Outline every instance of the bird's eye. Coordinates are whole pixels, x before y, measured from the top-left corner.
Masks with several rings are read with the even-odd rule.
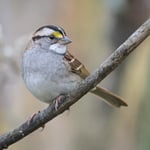
[[[54,35],[50,35],[49,38],[50,39],[52,40],[56,38],[55,37]]]

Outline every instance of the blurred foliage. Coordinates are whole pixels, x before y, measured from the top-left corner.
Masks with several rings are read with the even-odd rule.
[[[20,124],[35,112],[48,106],[35,99],[26,88],[21,78],[21,56],[24,50],[30,35],[37,28],[43,25],[54,24],[64,27],[69,37],[72,39],[73,43],[69,46],[69,50],[85,64],[91,72],[118,46],[141,24],[150,16],[150,1],[148,0],[89,0],[70,0],[64,0],[60,1],[56,0],[32,0],[28,1],[18,0],[0,0],[0,89],[0,134],[8,131]],[[9,150],[30,150],[35,149],[72,150],[76,149],[97,150],[101,149],[104,150],[149,150],[150,146],[149,142],[150,136],[150,112],[149,77],[150,72],[149,67],[149,61],[150,55],[148,51],[150,48],[150,39],[148,38],[140,45],[134,53],[130,55],[124,63],[100,84],[124,97],[129,106],[128,108],[116,109],[112,108],[92,95],[88,94],[84,97],[68,111],[48,123],[43,131],[38,130],[21,141],[11,146]]]

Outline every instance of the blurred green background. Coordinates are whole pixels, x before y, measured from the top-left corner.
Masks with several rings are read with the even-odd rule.
[[[84,63],[91,72],[98,67],[101,62],[111,54],[113,50],[119,46],[124,40],[150,16],[150,1],[148,0],[61,0],[32,0],[28,1],[18,0],[0,0],[0,134],[4,133],[14,128],[27,119],[34,113],[48,106],[47,105],[35,99],[26,88],[21,77],[21,56],[25,48],[31,33],[35,31],[38,27],[49,24],[59,25],[64,28],[73,42],[68,48],[75,56]],[[123,97],[130,107],[118,109],[112,108],[96,97],[90,94],[85,95],[81,100],[71,107],[70,111],[64,113],[59,116],[48,123],[43,131],[38,130],[10,147],[9,150],[50,150],[92,150],[150,150],[150,66],[150,38],[148,38],[138,47],[136,51],[129,56],[122,64],[100,84]]]

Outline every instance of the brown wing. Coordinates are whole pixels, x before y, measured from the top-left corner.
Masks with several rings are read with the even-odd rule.
[[[88,70],[85,68],[83,64],[68,52],[67,52],[64,57],[65,63],[66,61],[68,66],[69,64],[70,70],[70,71],[77,74],[83,79],[85,79],[89,74]],[[114,106],[118,107],[123,106],[127,106],[127,104],[122,100],[123,99],[105,89],[100,87],[97,87],[95,88],[91,91],[92,93],[97,95],[101,97],[107,101],[105,102],[107,102],[113,105]]]
[[[72,72],[78,74],[81,78],[85,79],[89,74],[88,70],[87,70],[83,64],[72,55],[68,52],[67,52],[64,57],[64,58],[68,63],[70,67],[71,71]]]

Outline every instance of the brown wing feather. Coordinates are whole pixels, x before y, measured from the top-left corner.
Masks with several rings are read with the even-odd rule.
[[[65,61],[66,59],[70,67],[71,71],[77,74],[82,78],[85,79],[89,74],[89,72],[88,71],[82,63],[72,55],[68,52],[67,52],[64,57]]]
[[[67,52],[64,57],[64,58],[67,62],[68,66],[69,64],[70,70],[70,71],[77,74],[83,79],[85,79],[89,74],[88,70],[87,70],[83,64],[72,55],[68,52]],[[114,106],[118,107],[123,106],[127,106],[127,104],[122,100],[123,99],[119,97],[105,89],[100,87],[97,87],[95,88],[91,91],[92,93],[97,95],[105,99],[106,101],[107,102],[113,105]]]

